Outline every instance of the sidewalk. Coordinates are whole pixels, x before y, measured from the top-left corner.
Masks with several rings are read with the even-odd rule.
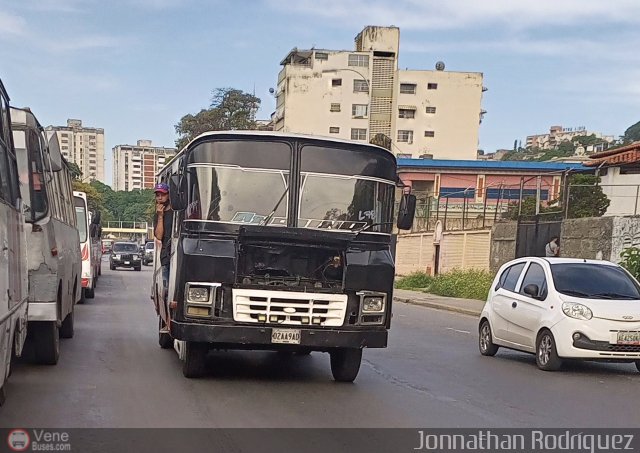
[[[446,297],[415,291],[398,289],[394,289],[394,295],[393,300],[396,302],[401,302],[415,305],[419,305],[437,309],[456,312],[475,316],[479,316],[484,306],[485,301],[470,299],[466,299]]]

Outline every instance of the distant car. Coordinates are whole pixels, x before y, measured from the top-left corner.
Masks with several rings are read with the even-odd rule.
[[[555,258],[521,258],[503,265],[495,279],[480,318],[479,329],[479,348],[482,355],[495,356],[500,346],[535,354],[537,366],[543,370],[550,371],[560,369],[563,359],[576,359],[633,362],[640,372],[640,284],[622,267],[607,261]]]
[[[115,242],[112,247],[110,258],[110,269],[114,270],[118,267],[134,268],[137,272],[141,270],[141,258],[139,252],[139,246],[134,242]]]
[[[150,241],[145,244],[144,249],[144,254],[142,258],[143,265],[147,265],[153,262],[154,258],[155,250],[155,246],[154,242]]]

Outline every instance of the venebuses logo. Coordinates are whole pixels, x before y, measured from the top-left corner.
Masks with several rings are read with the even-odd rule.
[[[26,451],[30,444],[30,439],[29,435],[27,431],[22,429],[15,429],[10,431],[7,438],[7,442],[9,447],[12,451],[21,452]]]

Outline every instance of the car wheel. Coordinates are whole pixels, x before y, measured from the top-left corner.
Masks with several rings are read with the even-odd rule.
[[[174,340],[168,332],[162,332],[163,328],[165,328],[165,324],[161,317],[158,315],[159,323],[159,344],[162,349],[169,349],[173,348]]]
[[[195,378],[202,377],[206,371],[206,357],[208,350],[208,346],[207,344],[192,342],[185,342],[185,352],[183,364],[183,376],[189,378]]]
[[[141,271],[141,266],[137,267],[136,266],[135,271]]]
[[[57,364],[59,357],[59,330],[56,321],[40,321],[34,323],[28,327],[34,329],[33,338],[35,345],[35,361],[39,364],[53,365]]]
[[[116,269],[116,268],[117,267],[112,264],[110,264],[110,270],[112,270],[112,271]]]
[[[562,362],[557,353],[556,343],[552,333],[548,330],[543,330],[538,336],[536,343],[536,361],[537,365],[541,370],[548,371],[555,371],[561,368]]]
[[[499,351],[499,346],[495,345],[492,340],[492,334],[490,325],[488,320],[485,319],[481,324],[479,330],[479,347],[480,353],[484,356],[493,356]]]
[[[59,331],[60,337],[66,339],[73,338],[74,334],[74,310],[72,310],[66,317],[62,323]]]
[[[330,361],[332,374],[335,380],[339,382],[353,382],[358,374],[361,363],[362,355],[362,349],[358,348],[340,348],[330,352]]]

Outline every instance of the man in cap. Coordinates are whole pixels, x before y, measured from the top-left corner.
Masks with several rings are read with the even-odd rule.
[[[169,201],[169,186],[164,183],[159,183],[154,187],[156,206],[156,210],[154,220],[154,235],[157,240],[161,242],[160,262],[162,269],[162,275],[165,291],[168,287],[169,271],[171,248],[171,234],[173,222],[173,213]]]

